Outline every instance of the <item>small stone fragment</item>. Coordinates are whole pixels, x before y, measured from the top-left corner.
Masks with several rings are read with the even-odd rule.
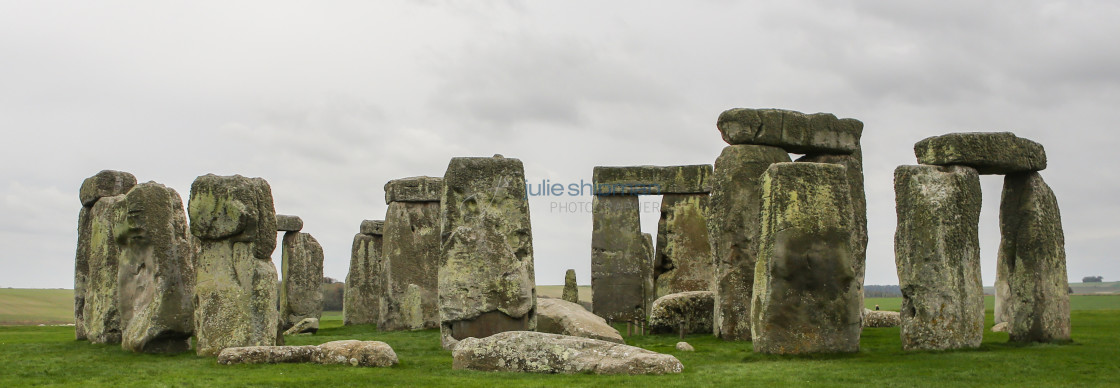
[[[693,352],[696,350],[693,346],[686,342],[681,341],[681,342],[676,343],[675,348],[680,351]]]

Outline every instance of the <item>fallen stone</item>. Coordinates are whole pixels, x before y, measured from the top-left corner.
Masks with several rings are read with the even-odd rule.
[[[90,210],[90,217],[85,296],[82,311],[86,338],[92,343],[105,344],[120,344],[122,337],[122,325],[119,306],[118,277],[121,252],[122,247],[116,237],[116,230],[123,227],[128,210],[124,194],[110,197],[104,197],[96,201]]]
[[[676,343],[675,348],[680,351],[694,352],[696,350],[693,346],[686,342],[681,341],[681,342]]]
[[[863,327],[871,327],[875,328],[882,327],[899,327],[901,324],[900,312],[888,311],[883,311],[864,309],[863,314]]]
[[[1008,289],[1006,296],[997,294],[996,300],[1000,302],[1009,326],[1011,342],[1068,342],[1070,338],[1070,313],[1064,236],[1059,209],[1055,195],[1037,172],[1010,174],[1005,178],[1000,209],[1001,242],[997,262],[997,277],[1003,275]]]
[[[79,193],[80,201],[84,207],[92,207],[97,200],[104,197],[111,197],[126,194],[131,188],[137,184],[137,180],[134,175],[126,172],[110,170],[103,170],[95,175],[84,180],[80,188]]]
[[[316,318],[305,318],[289,328],[284,333],[284,335],[295,335],[307,333],[308,334],[315,334],[319,329],[320,320]]]
[[[175,190],[154,182],[149,182],[134,186],[125,197],[124,202],[127,212],[123,222],[114,227],[115,238],[122,248],[117,276],[119,306],[122,325],[122,348],[136,353],[176,353],[190,351],[190,339],[194,331],[194,288],[195,283],[194,248],[181,198]]]
[[[606,341],[554,334],[520,331],[509,331],[482,338],[469,338],[461,340],[453,352],[453,369],[487,371],[572,374],[578,373],[639,375],[646,374],[658,375],[680,373],[684,366],[673,356],[654,352],[640,348]]]
[[[303,222],[300,217],[291,215],[276,215],[277,231],[290,232],[299,232],[303,226]]]
[[[711,191],[711,184],[712,165],[686,165],[684,166],[632,166],[618,167],[598,166],[593,168],[593,177],[594,195],[651,195],[674,194],[694,194],[707,193]]]
[[[648,308],[649,295],[656,294],[652,282],[652,262],[646,250],[645,241],[640,229],[639,203],[637,196],[595,196],[592,205],[593,220],[591,268],[592,305],[594,314],[607,319],[625,321],[644,318]]]
[[[238,364],[264,364],[287,363],[311,363],[314,355],[320,351],[318,346],[311,345],[303,346],[266,346],[232,347],[221,350],[217,358],[219,364],[227,365]]]
[[[750,310],[761,223],[760,195],[761,189],[760,177],[772,163],[791,162],[788,153],[779,147],[748,145],[732,145],[725,148],[715,162],[709,216],[709,231],[714,259],[714,273],[713,292],[715,308],[713,318],[713,333],[724,340],[751,341]]]
[[[915,144],[915,153],[920,164],[939,165],[962,165],[975,168],[979,174],[1007,174],[1042,170],[1046,168],[1047,162],[1045,151],[1042,145],[1028,139],[1016,137],[1012,132],[973,132],[971,133],[953,133],[924,139]]]
[[[541,332],[588,338],[620,343],[625,343],[619,332],[613,328],[602,318],[590,312],[577,304],[558,299],[537,298],[537,331]]]
[[[722,112],[717,121],[717,126],[725,142],[732,145],[752,144],[780,147],[791,153],[810,154],[850,154],[858,149],[864,123],[854,119],[838,119],[833,114],[825,113],[806,114],[795,111],[776,109],[758,109],[736,108]]]
[[[565,284],[562,295],[562,299],[565,301],[578,304],[579,302],[578,288],[576,280],[576,275],[574,269],[568,269],[565,275]]]
[[[659,220],[654,265],[654,274],[657,296],[689,291],[711,291],[714,272],[713,256],[708,227],[709,199],[708,194],[668,194],[663,196],[661,206],[661,216]]]
[[[324,275],[324,254],[321,246],[314,237],[307,233],[295,232],[286,232],[283,238],[282,245],[282,271],[283,279],[280,289],[280,313],[282,328],[287,330],[307,318],[319,319],[322,314],[323,302],[322,287]]]
[[[196,256],[196,297],[195,322],[196,350],[198,355],[216,355],[224,348],[246,346],[270,346],[275,344],[279,317],[277,306],[278,275],[270,257],[276,246],[276,219],[270,185],[263,179],[238,176],[218,176],[211,174],[197,178],[192,185],[188,210],[191,232],[196,238],[199,250]]]
[[[813,163],[778,163],[770,166],[762,177],[762,226],[752,305],[752,329],[754,352],[776,354],[836,353],[858,352],[862,322],[860,300],[852,264],[854,233],[845,167],[831,164]]]
[[[683,323],[687,333],[711,333],[714,302],[713,292],[708,291],[690,291],[665,295],[654,301],[649,318],[649,328],[654,333],[678,333]]]
[[[386,343],[379,341],[344,340],[328,342],[318,346],[319,352],[312,354],[312,361],[325,365],[336,364],[367,367],[389,367],[398,364],[398,358],[393,349]]]
[[[991,329],[992,332],[1009,332],[1010,330],[1010,323],[1008,322],[1000,322],[1002,323],[995,324]]]
[[[532,232],[525,189],[524,168],[520,160],[497,156],[492,158],[452,158],[444,176],[444,189],[440,204],[441,212],[441,252],[438,285],[442,343],[448,348],[456,340],[472,337],[484,337],[500,332],[518,330],[534,330],[536,326]]]
[[[383,226],[383,255],[380,275],[384,283],[380,309],[378,328],[383,331],[412,330],[440,327],[438,276],[440,253],[440,202],[390,202]]]
[[[383,229],[384,221],[380,220],[363,220],[360,226],[360,233],[368,235],[374,235],[378,236],[383,235]]]
[[[896,208],[898,223],[895,238],[896,265],[903,297],[901,312],[901,336],[904,349],[936,350],[978,347],[982,341],[984,320],[983,290],[981,281],[978,230],[981,199],[979,176],[973,168],[961,166],[900,166],[895,171]]]
[[[383,235],[360,233],[354,236],[352,248],[350,265],[345,284],[343,309],[344,325],[371,325],[378,323],[380,311],[380,301],[383,291],[381,280],[382,246]],[[373,221],[363,221],[362,225],[364,230],[367,223],[373,223]]]
[[[441,197],[443,188],[443,178],[439,177],[418,176],[416,177],[405,178],[388,181],[384,187],[386,204],[393,202],[439,202]]]

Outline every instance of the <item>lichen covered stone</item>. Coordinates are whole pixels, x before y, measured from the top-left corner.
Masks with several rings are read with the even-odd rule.
[[[322,314],[323,302],[322,287],[324,274],[324,257],[323,248],[311,234],[298,232],[286,232],[282,241],[282,272],[283,278],[280,289],[280,308],[281,328],[285,330],[292,327],[307,318],[319,319]]]
[[[709,204],[709,194],[670,194],[662,196],[661,215],[658,224],[657,243],[655,251],[654,274],[658,296],[687,291],[711,291],[714,275],[713,255],[708,226]]]
[[[855,275],[862,306],[868,236],[867,225],[867,210],[862,161],[862,151],[858,145],[856,150],[850,154],[845,155],[827,154],[816,154],[806,155],[796,161],[799,162],[829,163],[845,166],[851,202],[853,224],[855,237],[852,264]]]
[[[383,234],[383,229],[384,221],[380,220],[363,220],[360,226],[360,233],[362,234],[379,236]]]
[[[453,351],[453,369],[464,370],[566,374],[586,373],[610,375],[616,374],[631,375],[655,375],[680,373],[684,367],[675,357],[623,344],[586,338],[524,331],[509,331],[482,338],[470,338],[460,341]]]
[[[108,196],[96,201],[90,211],[88,254],[84,302],[82,307],[82,315],[86,337],[91,343],[108,344],[117,344],[121,342],[122,325],[119,307],[118,282],[118,274],[122,247],[116,237],[116,231],[124,222],[128,214],[128,209],[125,201],[126,195]]]
[[[849,154],[858,149],[859,143],[863,128],[863,123],[854,119],[839,119],[831,113],[806,114],[792,110],[735,108],[722,112],[717,121],[717,126],[725,142],[732,145],[752,144],[780,147],[791,153],[812,154],[818,153],[833,154]]]
[[[303,226],[303,222],[300,217],[292,215],[276,215],[277,231],[288,232],[299,232]]]
[[[578,304],[579,302],[578,287],[576,279],[576,275],[574,269],[567,269],[565,276],[565,283],[561,298],[565,301]]]
[[[604,319],[588,311],[578,304],[559,299],[537,298],[537,331],[541,332],[589,338],[619,343],[625,343],[619,332],[608,324]]]
[[[343,305],[344,325],[370,325],[377,324],[380,312],[380,301],[383,291],[383,287],[381,282],[382,236],[378,235],[359,233],[354,236],[351,253],[350,265],[345,284]]]
[[[604,166],[598,166],[593,169],[593,181],[594,195],[650,195],[707,193],[711,191],[711,184],[712,165],[685,165],[683,166],[622,166],[618,167]]]
[[[653,333],[677,333],[683,324],[687,333],[712,333],[712,322],[714,303],[713,293],[709,291],[691,291],[666,295],[659,298],[653,303],[649,319],[649,327]]]
[[[439,300],[438,277],[440,253],[440,202],[391,202],[388,207],[383,228],[383,255],[380,275],[384,282],[384,293],[380,302],[379,329],[385,331],[439,328]]]
[[[644,318],[651,298],[647,296],[655,293],[652,282],[652,262],[646,250],[644,238],[640,229],[639,204],[637,196],[621,195],[595,196],[592,203],[592,216],[593,220],[591,266],[592,307],[595,315],[612,320],[628,320]]]
[[[419,176],[414,177],[391,180],[384,185],[386,205],[395,202],[438,202],[442,194],[443,178],[438,177]]]
[[[79,197],[81,204],[85,207],[91,207],[99,198],[122,195],[127,193],[131,188],[137,184],[137,180],[134,175],[126,172],[111,170],[103,170],[95,175],[84,180],[79,190]]]
[[[1041,144],[1024,138],[1020,138],[1009,132],[972,132],[970,133],[954,133],[926,138],[916,143],[914,147],[918,163],[932,165],[962,165],[975,168],[979,174],[1005,174],[1044,170],[1048,164],[1044,148]]]

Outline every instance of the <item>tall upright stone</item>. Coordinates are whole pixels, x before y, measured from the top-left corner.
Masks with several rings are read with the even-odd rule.
[[[748,145],[732,145],[724,148],[714,165],[713,186],[710,201],[709,229],[714,260],[715,277],[713,290],[715,303],[713,331],[715,335],[725,340],[751,341],[750,321],[751,317],[750,311],[761,223],[761,176],[772,163],[791,162],[788,153],[779,147]]]
[[[364,325],[377,324],[379,317],[380,301],[383,290],[380,274],[381,270],[383,230],[383,221],[377,220],[366,220],[361,223],[360,233],[356,234],[353,241],[350,265],[345,284],[344,297],[344,325]]]
[[[276,340],[279,315],[277,308],[277,271],[270,258],[276,246],[276,217],[270,185],[263,179],[208,174],[197,178],[192,185],[188,210],[191,232],[200,248],[196,258],[196,289],[195,330],[197,354],[213,356],[226,347],[253,346],[272,346]]]
[[[79,190],[79,200],[82,205],[78,219],[78,239],[75,257],[74,301],[75,333],[76,339],[81,340],[87,339],[86,328],[86,321],[84,317],[89,273],[89,260],[92,247],[91,243],[92,235],[92,219],[91,212],[98,199],[126,194],[137,182],[136,178],[130,173],[110,170],[103,170],[97,174],[84,180]]]
[[[1001,241],[997,265],[1007,287],[1007,293],[1002,295],[997,292],[997,300],[1001,301],[1006,320],[1009,324],[1010,340],[1014,342],[1068,342],[1070,338],[1070,313],[1064,237],[1060,213],[1055,195],[1038,172],[1011,173],[1005,177],[1000,210]]]
[[[675,293],[691,291],[710,291],[714,278],[714,269],[712,249],[708,227],[709,193],[698,194],[667,194],[662,197],[661,215],[658,225],[657,244],[655,252],[654,276],[656,280],[658,297]]]
[[[99,198],[90,210],[90,227],[89,250],[82,316],[85,324],[86,337],[91,343],[112,344],[120,344],[122,326],[119,308],[118,283],[118,274],[121,251],[121,247],[116,238],[115,230],[124,220],[128,211],[125,202],[125,195]]]
[[[844,168],[833,164],[811,163],[778,163],[770,166],[762,176],[762,225],[752,304],[752,333],[754,352],[777,354],[858,352],[862,322],[858,291],[852,266],[854,235],[848,185]]]
[[[652,263],[645,252],[640,225],[639,201],[637,196],[627,195],[598,195],[593,198],[592,267],[591,279],[592,295],[592,309],[595,314],[606,319],[617,320],[630,320],[644,317],[644,312],[648,312],[648,302],[653,301],[646,295],[654,290],[647,284],[646,277],[652,279]]]
[[[495,156],[491,158],[452,158],[444,176],[444,187],[441,199],[441,235],[442,247],[438,277],[442,341],[446,349],[466,337],[482,338],[499,332],[519,330],[534,330],[536,326],[535,307],[536,296],[533,263],[533,247],[528,201],[525,195],[524,167],[520,160]]]
[[[178,353],[190,350],[190,338],[194,331],[194,291],[195,279],[194,260],[195,248],[192,241],[182,200],[175,190],[154,182],[148,182],[136,186],[129,191],[124,201],[127,214],[122,223],[114,227],[115,238],[122,248],[117,279],[120,312],[122,324],[122,349],[140,353]]]
[[[867,243],[868,239],[866,198],[864,186],[864,176],[862,162],[862,151],[857,142],[855,151],[850,154],[810,154],[798,159],[798,162],[832,163],[845,166],[847,178],[849,184],[855,240],[852,264],[858,286],[861,302],[863,298],[863,287],[865,275]],[[851,124],[858,126],[862,134],[862,122],[852,119],[840,119],[849,120],[857,124]]]
[[[578,288],[576,276],[574,269],[567,269],[565,277],[565,283],[562,295],[562,299],[568,302],[578,304],[579,302]]]
[[[421,176],[390,181],[385,185],[387,208],[384,226],[383,255],[381,274],[384,284],[384,292],[380,302],[379,329],[384,331],[439,328],[439,302],[438,277],[440,250],[440,207],[439,203],[443,185],[442,178]]]
[[[895,239],[896,266],[903,297],[901,312],[901,341],[904,349],[936,350],[979,347],[983,336],[984,308],[980,266],[978,228],[981,200],[979,176],[974,168],[961,166],[900,166],[895,171],[896,208],[898,223]]]
[[[307,233],[287,231],[282,240],[282,274],[283,278],[280,289],[280,324],[282,330],[287,330],[305,319],[310,318],[321,319],[323,304],[322,286],[324,275],[324,255],[322,247],[313,236]]]

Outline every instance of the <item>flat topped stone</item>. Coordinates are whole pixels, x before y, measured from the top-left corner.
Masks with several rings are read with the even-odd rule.
[[[363,220],[360,226],[360,233],[362,234],[379,236],[383,234],[383,230],[384,220]]]
[[[579,337],[524,331],[507,331],[484,338],[468,338],[460,341],[453,351],[453,369],[460,370],[574,374],[583,373],[613,375],[656,375],[681,373],[684,367],[676,357],[618,343]]]
[[[131,188],[137,184],[137,179],[131,174],[126,172],[111,170],[103,170],[95,175],[84,180],[79,191],[79,198],[83,206],[90,207],[100,198],[126,194]]]
[[[954,133],[926,138],[916,143],[914,147],[917,159],[920,164],[935,165],[962,165],[975,168],[979,174],[1008,174],[1018,172],[1040,171],[1046,168],[1047,162],[1044,146],[1036,142],[1015,136],[1012,132],[972,132],[968,133]]]
[[[303,222],[300,217],[291,215],[281,215],[276,215],[277,231],[292,232],[297,232],[302,230]]]
[[[749,144],[775,146],[792,153],[812,154],[817,153],[840,154],[850,154],[858,149],[863,129],[863,123],[858,120],[848,118],[840,119],[829,113],[806,114],[792,110],[735,108],[722,112],[717,121],[717,126],[725,142],[732,145]]]
[[[442,194],[443,186],[443,178],[439,177],[418,176],[393,180],[386,183],[384,187],[386,203],[395,202],[439,202]]]
[[[686,165],[682,166],[632,166],[620,167],[596,166],[593,171],[594,190],[596,195],[647,195],[672,194],[709,193],[712,188],[711,176],[713,172],[713,165]]]

